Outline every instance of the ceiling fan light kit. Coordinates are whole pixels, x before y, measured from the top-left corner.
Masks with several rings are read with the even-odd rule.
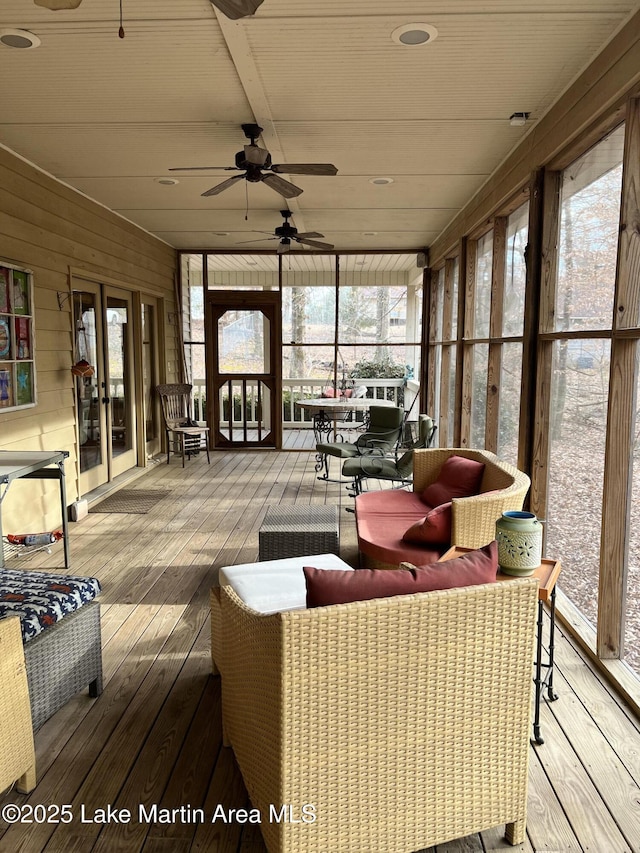
[[[239,178],[254,183],[262,182],[287,199],[299,196],[303,190],[279,175],[283,174],[310,175],[337,175],[337,168],[331,164],[272,164],[271,156],[267,149],[260,147],[256,142],[263,130],[259,125],[247,123],[241,125],[243,131],[250,144],[244,146],[242,151],[235,153],[235,166],[212,166],[172,167],[168,171],[205,171],[214,170],[239,171],[244,173],[234,176],[202,193],[203,198],[217,195],[232,186]]]

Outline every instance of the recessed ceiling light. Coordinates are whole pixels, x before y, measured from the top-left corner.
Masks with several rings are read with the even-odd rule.
[[[525,125],[530,115],[530,112],[516,112],[511,115],[509,120],[511,126],[517,127],[521,127]]]
[[[366,231],[368,232],[363,232],[362,235],[367,237],[371,236],[375,236],[379,233],[378,232],[372,231]]]
[[[7,47],[25,49],[36,48],[41,44],[41,40],[31,32],[23,29],[11,29],[5,28],[0,31],[0,43]]]
[[[387,177],[377,177],[369,179],[369,182],[375,185],[385,185],[393,183],[395,181],[391,178]]]
[[[433,25],[422,23],[409,23],[396,28],[392,31],[391,35],[392,41],[407,47],[415,47],[422,46],[435,40],[438,36],[438,31]]]
[[[162,185],[169,186],[177,185],[179,182],[178,180],[173,178],[164,177],[155,179],[157,183]]]
[[[251,260],[247,260],[247,264],[252,266],[257,265],[257,261]]]

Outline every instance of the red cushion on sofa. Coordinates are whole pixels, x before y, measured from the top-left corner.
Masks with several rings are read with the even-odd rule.
[[[405,542],[447,544],[451,542],[452,506],[451,501],[434,508],[421,520],[412,524],[405,532],[402,537]]]
[[[422,496],[423,501],[432,507],[437,507],[450,501],[454,498],[468,497],[479,493],[485,464],[465,457],[453,455],[444,462],[436,480],[423,491]]]
[[[365,569],[353,571],[328,571],[311,567],[304,567],[307,595],[307,607],[311,608],[363,600],[481,584],[495,581],[498,567],[497,542],[493,542],[486,546],[453,559],[407,570],[375,570]]]

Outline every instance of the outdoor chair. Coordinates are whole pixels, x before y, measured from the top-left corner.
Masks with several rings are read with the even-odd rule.
[[[372,405],[369,410],[369,420],[366,430],[353,442],[338,441],[316,444],[316,452],[319,460],[317,470],[325,469],[318,479],[329,480],[328,458],[333,457],[345,459],[373,454],[382,457],[394,452],[402,436],[403,409],[395,406],[388,407]]]
[[[398,450],[393,458],[373,455],[352,457],[345,460],[342,469],[343,477],[352,478],[352,482],[347,486],[352,497],[361,494],[363,481],[369,478],[397,483],[401,486],[411,484],[413,475],[413,451],[431,446],[437,428],[429,415],[419,414],[417,424],[417,434],[414,439],[410,431],[405,431],[405,438],[400,445]]]
[[[181,383],[161,384],[156,386],[156,390],[160,397],[165,424],[167,447],[167,463],[169,464],[171,451],[181,454],[183,468],[185,464],[185,456],[188,458],[200,452],[203,440],[208,462],[210,465],[209,444],[209,428],[199,424],[191,418],[191,397],[192,385]]]
[[[23,643],[20,628],[20,619],[16,617],[0,619],[0,791],[16,782],[17,790],[26,793],[35,788],[36,778],[34,741]]]

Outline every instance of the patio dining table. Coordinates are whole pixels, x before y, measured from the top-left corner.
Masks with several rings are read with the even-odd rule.
[[[296,405],[312,414],[313,422],[314,437],[317,443],[321,443],[332,431],[335,437],[338,431],[337,425],[340,420],[344,420],[347,416],[352,418],[356,412],[364,412],[366,417],[371,406],[380,406],[389,407],[395,405],[392,401],[381,399],[346,397],[329,398],[318,398],[296,401]]]

